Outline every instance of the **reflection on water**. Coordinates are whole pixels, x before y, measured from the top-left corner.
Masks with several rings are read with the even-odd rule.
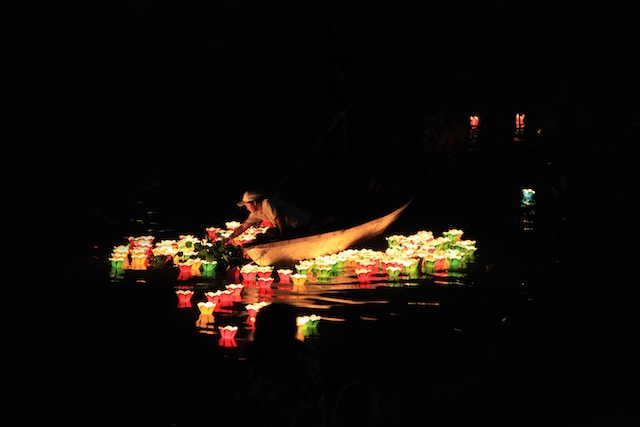
[[[300,276],[299,265],[267,272],[266,276],[245,272],[228,275],[204,263],[169,267],[168,259],[157,259],[151,268],[138,258],[129,265],[113,261],[109,282],[117,296],[112,311],[127,321],[139,315],[141,328],[122,328],[133,336],[128,343],[153,342],[163,352],[165,341],[174,345],[166,358],[199,360],[205,356],[218,362],[221,354],[224,360],[242,363],[244,346],[252,339],[256,312],[262,305],[282,300],[296,306],[301,320],[298,337],[310,342],[319,350],[338,388],[349,375],[366,375],[390,360],[408,360],[412,363],[395,363],[393,373],[387,372],[386,377],[429,380],[444,375],[432,390],[448,386],[450,379],[444,372],[460,372],[495,351],[497,343],[507,342],[524,327],[529,313],[537,309],[539,283],[556,281],[547,261],[552,258],[556,200],[552,194],[542,151],[521,145],[531,133],[520,127],[516,133],[518,147],[500,158],[485,147],[484,117],[474,116],[469,121],[468,143],[445,162],[420,162],[420,167],[407,171],[410,177],[425,182],[412,205],[385,235],[391,239],[423,229],[448,231],[457,226],[477,241],[478,254],[454,268],[442,269],[434,259],[416,266],[388,267],[370,271],[365,263],[346,265],[339,269],[309,268]],[[145,227],[110,233],[108,237],[156,235],[158,242],[184,234],[198,235],[241,214],[234,210],[233,216],[215,212],[221,219],[217,223],[212,217],[218,206],[197,213],[208,217],[206,223],[191,217],[185,205],[161,205],[163,198],[141,193],[142,206],[162,206],[156,209],[145,209],[142,215],[127,223]],[[441,153],[424,152],[424,156],[450,155],[445,146],[424,147]],[[188,218],[187,227],[171,213],[178,209]],[[372,249],[387,250],[388,239]],[[519,127],[525,118],[518,117]]]
[[[381,334],[388,333],[388,327],[432,331],[437,323],[452,333],[465,333],[489,328],[500,322],[510,308],[523,302],[514,303],[514,299],[525,298],[514,288],[497,289],[490,270],[475,257],[460,271],[427,271],[415,270],[395,276],[383,271],[379,264],[364,282],[356,272],[361,266],[347,264],[327,277],[311,266],[305,274],[288,274],[289,269],[284,269],[284,276],[274,269],[270,278],[249,274],[245,277],[220,273],[216,277],[192,276],[185,280],[173,269],[141,271],[132,269],[110,279],[114,285],[155,287],[170,286],[175,294],[175,305],[166,308],[175,319],[191,319],[192,331],[210,337],[211,345],[216,345],[230,357],[241,357],[241,349],[252,337],[255,316],[259,309],[272,302],[287,302],[297,307],[299,319],[313,319],[312,323],[300,326],[299,337],[323,346],[323,341],[356,334],[363,324],[378,325]],[[304,276],[303,284],[296,284],[291,280],[291,276]]]

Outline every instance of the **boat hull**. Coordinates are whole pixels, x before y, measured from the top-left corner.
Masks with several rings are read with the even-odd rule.
[[[315,258],[326,255],[337,253],[369,240],[382,234],[402,213],[412,203],[410,201],[395,210],[383,216],[351,227],[328,232],[285,240],[250,245],[243,248],[245,254],[256,264],[260,266],[292,266],[302,260]]]

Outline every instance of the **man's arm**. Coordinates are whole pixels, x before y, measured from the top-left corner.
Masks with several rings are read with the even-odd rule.
[[[251,225],[252,224],[247,221],[245,221],[239,226],[229,235],[225,241],[225,243],[226,243],[234,239],[248,229]]]

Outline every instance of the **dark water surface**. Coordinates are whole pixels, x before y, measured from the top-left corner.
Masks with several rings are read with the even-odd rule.
[[[7,208],[23,226],[8,222],[12,236],[7,266],[17,274],[19,316],[8,320],[9,331],[27,322],[7,351],[28,344],[19,364],[6,364],[7,377],[18,380],[6,391],[20,400],[11,423],[20,425],[169,426],[239,425],[238,414],[248,409],[231,397],[245,370],[241,351],[250,338],[244,305],[259,297],[251,288],[227,311],[216,313],[214,325],[237,324],[237,347],[221,347],[218,332],[199,321],[198,307],[179,307],[176,287],[193,288],[193,302],[202,300],[206,291],[226,285],[225,278],[178,280],[176,271],[129,271],[112,278],[108,258],[113,247],[132,235],[174,239],[180,234],[205,235],[205,228],[244,218],[245,212],[234,207],[242,192],[257,185],[276,190],[286,199],[312,209],[353,215],[384,210],[411,194],[415,202],[385,234],[439,233],[455,227],[477,242],[477,257],[456,277],[427,274],[394,283],[380,276],[363,287],[348,269],[327,283],[309,282],[305,293],[274,288],[269,299],[293,302],[303,314],[319,314],[318,334],[306,339],[321,355],[332,425],[494,425],[639,426],[637,279],[634,274],[637,166],[640,120],[637,62],[632,54],[636,26],[619,21],[625,14],[615,7],[614,30],[598,31],[604,8],[595,9],[596,19],[545,19],[546,10],[503,8],[488,20],[475,8],[454,6],[445,14],[376,5],[334,5],[330,2],[251,6],[245,2],[190,2],[182,7],[158,1],[129,5],[82,2],[54,6],[37,2],[10,2],[1,16],[4,66],[1,109],[7,145],[25,156],[7,155]],[[464,135],[452,152],[434,146],[427,131],[439,131],[462,124]],[[522,188],[536,189],[536,207],[521,207]],[[514,133],[514,113],[527,112],[526,130]],[[480,115],[478,135],[468,134],[469,115]],[[28,246],[15,257],[14,241]],[[14,268],[14,257],[26,261],[27,267]],[[371,247],[385,248],[380,238]]]
[[[127,231],[132,222],[99,224],[78,243],[81,259],[79,267],[67,272],[61,285],[47,291],[47,302],[40,313],[47,321],[43,357],[42,391],[49,417],[69,424],[181,426],[233,424],[243,404],[233,399],[233,391],[244,369],[243,346],[252,338],[246,305],[260,301],[287,301],[297,306],[300,315],[319,315],[316,332],[305,338],[320,354],[325,375],[330,418],[339,426],[356,415],[361,425],[407,425],[421,419],[437,425],[457,425],[464,422],[488,422],[501,425],[538,425],[552,418],[565,425],[637,425],[637,387],[631,339],[626,333],[628,316],[610,305],[627,305],[602,290],[602,300],[592,295],[593,288],[581,290],[595,267],[579,260],[588,250],[588,239],[579,236],[570,211],[554,193],[556,183],[541,164],[526,162],[528,169],[512,165],[495,174],[498,161],[481,153],[470,153],[456,163],[424,171],[425,179],[442,178],[445,183],[421,186],[410,209],[386,231],[385,236],[430,231],[437,235],[451,228],[464,230],[463,238],[476,240],[477,254],[464,270],[453,274],[424,273],[392,282],[381,273],[362,285],[349,267],[327,282],[311,275],[303,292],[274,281],[270,293],[261,295],[256,285],[244,287],[241,299],[213,314],[213,319],[203,319],[196,304],[206,300],[205,293],[235,282],[224,274],[179,280],[177,270],[129,271],[114,276],[108,261],[108,252],[128,235],[146,235],[152,229],[169,238],[182,225],[178,218],[168,228],[147,219],[140,221],[146,230]],[[521,206],[521,189],[530,185],[538,190],[536,208]],[[234,347],[223,346],[218,326],[237,325]],[[176,289],[194,290],[190,305],[182,305],[176,295]],[[382,236],[364,247],[384,251],[386,242]],[[205,230],[188,223],[190,233],[205,237]]]

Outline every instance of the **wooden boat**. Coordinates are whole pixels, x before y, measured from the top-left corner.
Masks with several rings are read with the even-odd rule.
[[[284,240],[246,245],[243,249],[244,253],[256,264],[260,266],[282,266],[292,267],[301,260],[310,259],[325,255],[334,254],[362,243],[382,234],[402,213],[410,205],[412,200],[410,200],[403,205],[393,211],[375,219],[346,228]]]

